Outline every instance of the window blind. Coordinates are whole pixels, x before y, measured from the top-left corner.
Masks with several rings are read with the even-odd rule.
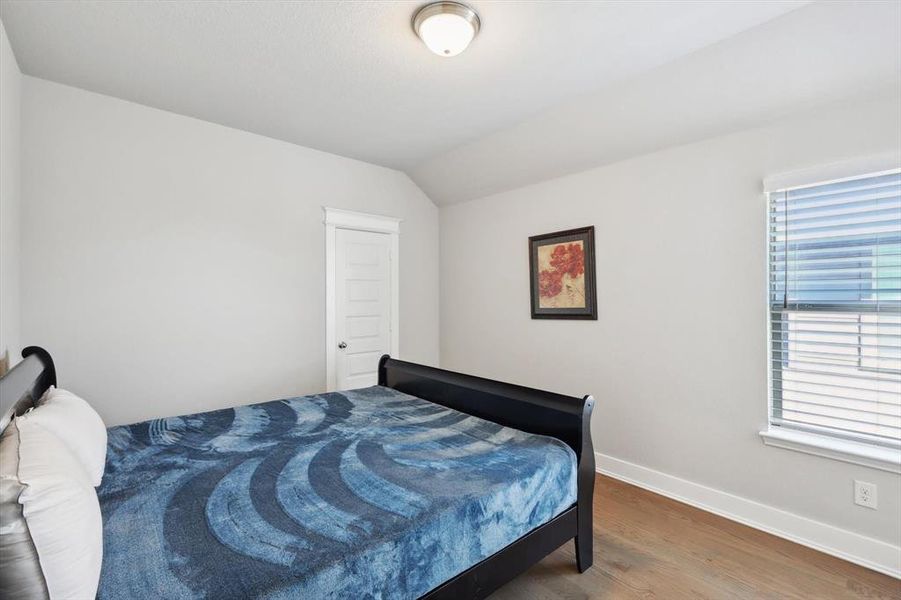
[[[880,445],[901,446],[901,169],[813,185],[769,192],[769,265],[771,425],[821,433]]]

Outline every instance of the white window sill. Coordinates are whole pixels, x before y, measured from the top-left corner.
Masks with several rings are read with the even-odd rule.
[[[838,439],[827,436],[798,431],[788,430],[778,427],[772,427],[759,433],[765,445],[787,449],[878,469],[895,473],[901,473],[901,450],[893,448],[876,446],[852,441]]]

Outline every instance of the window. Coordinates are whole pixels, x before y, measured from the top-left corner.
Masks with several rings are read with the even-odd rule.
[[[807,185],[771,189],[768,193],[769,225],[770,430],[810,434],[901,454],[901,333],[901,168],[872,174]]]

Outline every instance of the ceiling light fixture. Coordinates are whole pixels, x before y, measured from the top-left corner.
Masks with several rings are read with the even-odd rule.
[[[458,2],[450,1],[440,1],[423,6],[415,14],[413,18],[413,28],[416,33],[430,50],[439,56],[448,57],[457,55],[464,51],[480,30],[480,18],[472,8]]]

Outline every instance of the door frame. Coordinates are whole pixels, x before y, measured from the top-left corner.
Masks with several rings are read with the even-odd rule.
[[[388,234],[390,236],[389,269],[391,295],[390,312],[391,331],[390,336],[390,354],[394,357],[399,357],[399,250],[400,218],[352,211],[323,206],[325,230],[326,284],[325,302],[326,306],[326,333],[325,338],[326,360],[326,391],[333,391],[337,390],[336,359],[336,350],[338,342],[336,338],[336,286],[335,269],[336,229],[344,229]]]

